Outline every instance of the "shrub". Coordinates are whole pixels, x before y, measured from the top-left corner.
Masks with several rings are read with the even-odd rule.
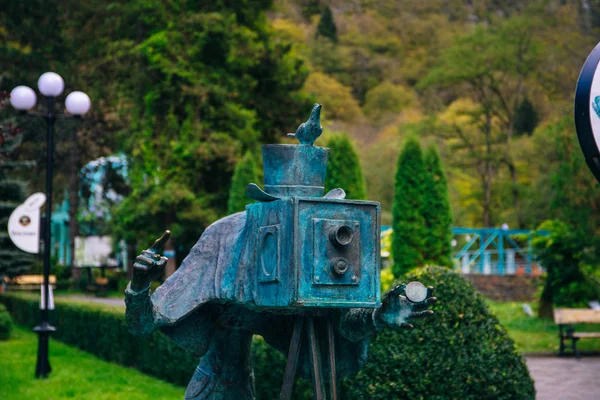
[[[10,315],[6,309],[4,305],[0,304],[0,340],[9,340],[13,327],[13,323]]]
[[[538,228],[532,240],[532,244],[538,261],[544,266],[546,273],[544,284],[540,297],[539,316],[551,318],[553,305],[568,307],[587,307],[587,301],[596,300],[600,295],[600,284],[586,265],[586,261],[593,261],[593,254],[589,254],[590,240],[586,235],[560,221],[544,221]]]
[[[434,286],[439,302],[433,307],[435,316],[415,323],[415,329],[410,331],[396,331],[387,329],[380,333],[369,346],[369,363],[356,376],[345,379],[343,399],[386,399],[399,398],[422,399],[534,399],[535,393],[533,383],[523,359],[516,351],[514,343],[470,284],[458,275],[444,268],[432,267],[413,271],[405,277],[405,281],[418,280],[425,284]]]

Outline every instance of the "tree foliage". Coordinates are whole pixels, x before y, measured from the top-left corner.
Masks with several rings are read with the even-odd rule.
[[[395,193],[393,207],[393,230],[392,249],[394,262],[393,269],[394,275],[398,276],[415,267],[422,266],[425,261],[424,257],[426,228],[424,216],[424,194],[426,189],[427,173],[420,144],[415,138],[409,138],[406,143],[398,159],[395,180]]]
[[[380,123],[383,118],[395,115],[407,108],[415,102],[416,98],[412,90],[400,85],[396,85],[388,81],[385,81],[374,88],[367,92],[363,109],[366,116],[376,123]]]
[[[130,239],[148,239],[169,226],[183,252],[189,249],[204,227],[226,213],[229,185],[235,165],[244,151],[262,141],[275,142],[281,134],[296,125],[310,107],[298,92],[307,74],[302,61],[289,44],[274,37],[263,12],[271,5],[271,1],[223,2],[200,5],[193,3],[183,5],[151,3],[142,0],[112,5],[89,19],[83,29],[101,32],[112,45],[96,49],[99,53],[92,56],[113,59],[109,67],[113,74],[126,73],[123,68],[145,71],[119,83],[119,93],[127,98],[131,117],[131,129],[124,132],[124,148],[131,157],[131,193],[122,204],[115,219],[118,233]],[[145,15],[146,19],[139,21],[139,15]]]
[[[452,233],[451,229],[452,217],[448,195],[447,180],[441,164],[440,156],[435,146],[428,146],[425,156],[425,164],[427,171],[427,177],[424,194],[424,205],[423,210],[426,229],[426,236],[424,242],[424,256],[428,264],[451,267],[452,246],[451,248]]]
[[[317,36],[322,36],[327,38],[333,42],[337,42],[337,27],[336,27],[332,12],[330,7],[326,6],[323,10],[321,14],[319,23],[317,27]]]
[[[319,100],[318,101],[324,105],[321,118],[335,120],[340,120],[348,122],[355,121],[362,117],[362,111],[358,103],[353,97],[351,93],[350,88],[346,87],[332,77],[319,72],[312,72],[306,80],[302,91],[308,95]]]
[[[253,201],[248,198],[245,193],[246,186],[250,183],[258,183],[258,178],[257,169],[253,154],[249,151],[247,151],[243,158],[238,162],[235,168],[229,193],[228,206],[228,214],[230,214],[245,210],[245,206]]]
[[[597,299],[600,294],[600,281],[584,273],[585,262],[590,260],[590,246],[593,242],[576,228],[570,227],[559,220],[549,220],[541,224],[536,231],[532,243],[537,259],[546,270],[546,277],[540,297],[539,317],[551,318],[553,306],[574,307],[586,307],[588,301]]]
[[[589,170],[587,166],[579,145],[575,131],[573,118],[571,114],[547,124],[537,129],[533,136],[532,152],[536,154],[530,173],[534,174],[535,178],[526,192],[530,201],[528,207],[531,211],[531,223],[535,224],[548,218],[560,220],[570,226],[576,227],[589,236],[596,236],[600,231],[600,216],[597,211],[600,207],[600,199],[599,184]]]
[[[498,152],[499,162],[508,169],[512,185],[513,206],[517,214],[518,225],[523,225],[518,174],[512,150],[515,122],[518,106],[522,100],[524,83],[527,78],[538,62],[539,45],[533,34],[539,20],[532,17],[519,16],[508,19],[488,28],[477,27],[473,33],[461,36],[442,53],[438,66],[432,69],[420,83],[421,88],[432,86],[444,87],[465,92],[476,105],[473,121],[482,139],[475,143],[465,137],[460,126],[454,124],[453,135],[476,159],[475,164],[483,186],[483,208],[482,221],[485,226],[491,226],[493,219],[491,212],[491,193],[493,182],[497,175],[489,161],[493,152]]]
[[[342,188],[346,193],[346,198],[351,199],[364,200],[366,196],[365,184],[361,164],[355,149],[350,140],[346,134],[341,134],[330,137],[326,145],[330,150],[329,160],[325,182],[325,192],[337,188]]]

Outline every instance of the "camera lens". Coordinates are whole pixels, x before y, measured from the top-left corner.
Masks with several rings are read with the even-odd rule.
[[[348,225],[343,225],[333,229],[330,235],[330,240],[335,244],[341,246],[345,246],[351,243],[354,235],[354,231]]]

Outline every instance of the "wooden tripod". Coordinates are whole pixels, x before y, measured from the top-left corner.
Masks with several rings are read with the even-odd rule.
[[[298,316],[294,322],[294,327],[289,349],[283,383],[280,394],[280,400],[289,400],[291,397],[298,360],[302,343],[302,336],[305,331],[308,340],[309,352],[314,393],[315,400],[326,400],[325,386],[323,378],[323,372],[319,342],[315,332],[315,323],[312,316]],[[337,386],[335,356],[335,344],[333,326],[331,319],[327,318],[326,322],[328,343],[328,357],[330,369],[330,394],[331,400],[337,400]]]

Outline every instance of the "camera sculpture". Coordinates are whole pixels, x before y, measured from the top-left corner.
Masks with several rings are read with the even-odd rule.
[[[262,146],[265,190],[252,183],[247,186],[246,194],[257,202],[247,206],[245,211],[228,216],[214,223],[206,229],[178,270],[150,295],[150,282],[162,274],[167,259],[158,253],[169,235],[168,231],[151,247],[136,258],[133,278],[126,290],[126,317],[131,333],[142,335],[158,329],[201,360],[186,390],[185,399],[255,399],[250,347],[252,335],[261,335],[270,345],[288,356],[280,398],[290,399],[296,371],[312,379],[316,399],[338,398],[337,379],[360,369],[366,363],[368,338],[383,327],[412,328],[409,319],[433,314],[426,307],[435,301],[431,289],[417,282],[401,285],[390,291],[382,302],[380,298],[380,206],[377,202],[346,200],[343,189],[334,189],[323,196],[329,149],[312,146],[321,133],[320,118],[321,105],[316,104],[310,117],[293,135],[300,141],[299,145],[276,144]]]

